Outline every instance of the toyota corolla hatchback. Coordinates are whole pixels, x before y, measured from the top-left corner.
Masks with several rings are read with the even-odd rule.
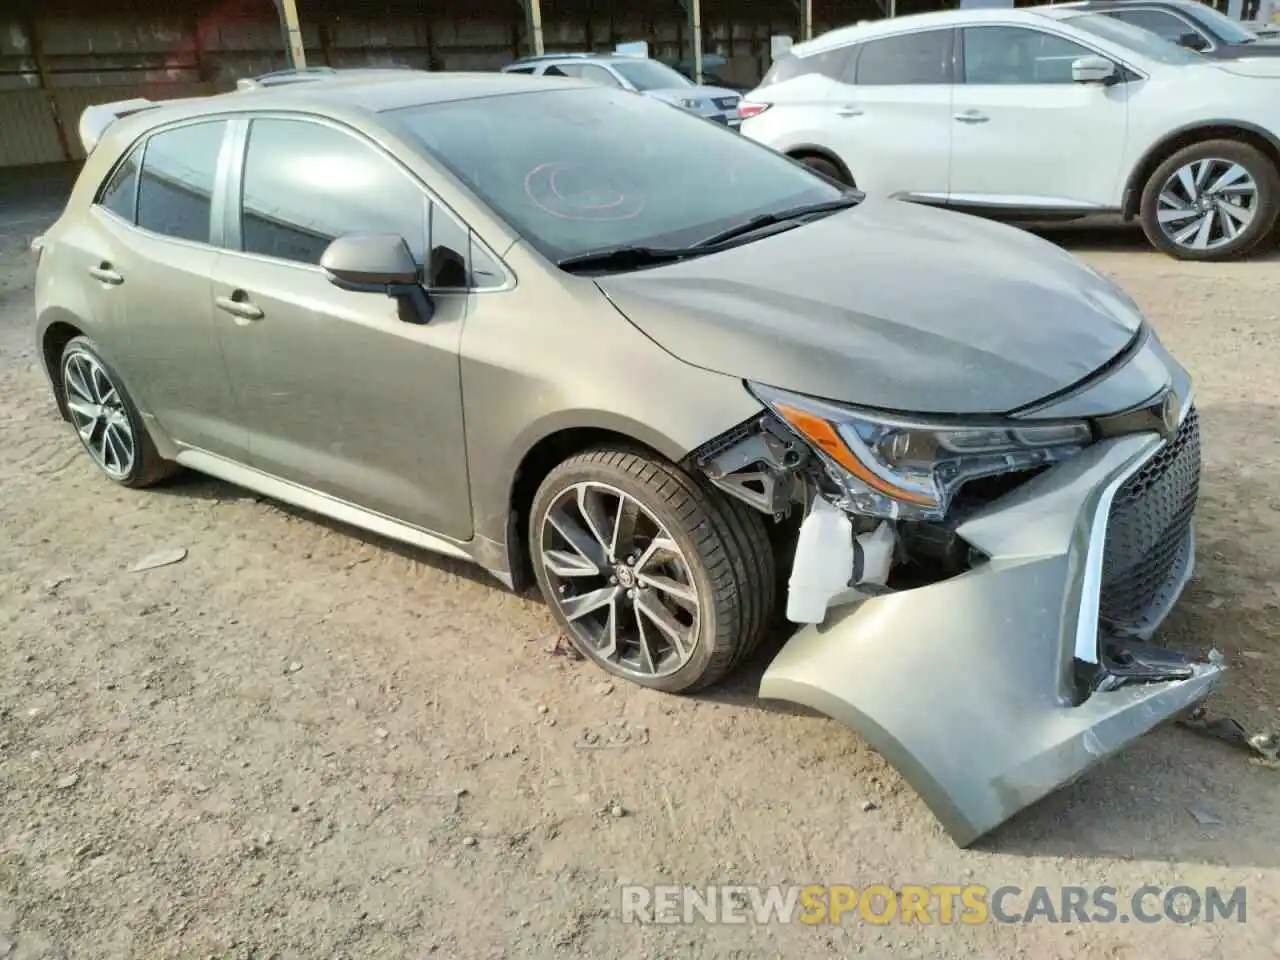
[[[141,488],[183,466],[426,549],[473,560],[511,588],[535,581],[573,645],[606,672],[664,692],[690,692],[721,680],[787,619],[799,625],[765,671],[760,692],[822,710],[857,730],[900,768],[962,845],[1209,692],[1222,669],[1149,644],[1192,571],[1200,441],[1190,382],[1124,292],[1050,243],[994,223],[898,201],[868,199],[769,149],[652,99],[571,80],[407,74],[310,82],[161,105],[134,102],[87,112],[81,127],[90,154],[64,214],[39,243],[37,338],[60,410],[107,479]]]

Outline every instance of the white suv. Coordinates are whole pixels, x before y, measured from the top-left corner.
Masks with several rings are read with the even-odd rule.
[[[1115,211],[1139,220],[1152,244],[1174,257],[1218,261],[1243,256],[1274,240],[1280,197],[1280,60],[1216,62],[1111,17],[1062,6],[1025,9],[972,9],[908,16],[840,29],[798,46],[774,66],[741,106],[744,134],[864,191],[1017,220],[1068,218]]]

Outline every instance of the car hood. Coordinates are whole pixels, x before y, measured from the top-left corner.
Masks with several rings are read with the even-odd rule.
[[[867,199],[856,208],[724,251],[657,268],[597,278],[595,282],[629,320],[662,347],[688,364],[838,402],[916,413],[1003,413],[1034,402],[1084,379],[1127,347],[1143,321],[1133,302],[1109,282],[1060,249],[1020,230],[968,216],[887,199]]]
[[[1238,59],[1218,60],[1214,65],[1217,69],[1240,76],[1262,78],[1280,78],[1280,47],[1268,44],[1265,49],[1260,45],[1249,44],[1232,50],[1249,51],[1237,55]]]

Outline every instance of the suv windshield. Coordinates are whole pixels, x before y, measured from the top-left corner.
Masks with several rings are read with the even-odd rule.
[[[543,255],[553,261],[618,246],[685,247],[756,216],[842,197],[846,191],[785,157],[738,134],[660,101],[615,88],[578,88],[469,99],[393,110],[382,116],[401,127]]]
[[[679,88],[693,85],[691,81],[674,69],[654,61],[645,59],[625,60],[611,60],[611,67],[638,91]]]
[[[1226,44],[1246,44],[1256,42],[1258,37],[1239,23],[1206,4],[1197,3],[1195,12],[1191,15],[1207,25],[1221,37]]]
[[[1104,14],[1085,13],[1061,18],[1072,26],[1122,46],[1147,58],[1165,64],[1176,65],[1202,63],[1206,60],[1201,54],[1168,41],[1153,32],[1113,18]]]

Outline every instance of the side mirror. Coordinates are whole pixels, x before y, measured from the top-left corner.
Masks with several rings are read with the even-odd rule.
[[[421,282],[421,271],[404,239],[397,235],[346,235],[333,240],[322,255],[320,265],[331,283],[342,289],[356,292],[377,293],[408,301],[413,306],[412,321],[425,324],[430,321],[434,311]]]
[[[1177,40],[1177,44],[1197,52],[1205,50],[1208,45],[1207,39],[1198,33],[1193,32],[1189,32],[1179,36]]]
[[[1116,66],[1114,62],[1106,58],[1098,56],[1088,56],[1076,59],[1072,63],[1072,80],[1077,83],[1112,83],[1118,76]]]

